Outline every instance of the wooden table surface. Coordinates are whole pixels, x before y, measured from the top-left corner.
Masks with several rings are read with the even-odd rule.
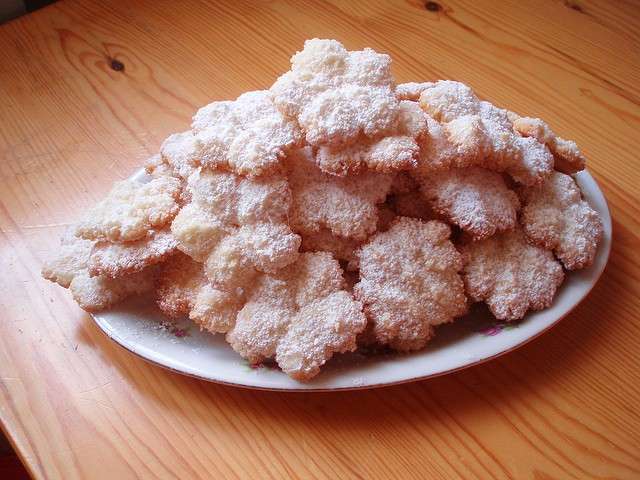
[[[636,253],[640,231],[639,149],[640,131],[640,3],[629,1],[467,1],[259,2],[87,1],[62,1],[0,27],[0,414],[3,426],[30,472],[37,478],[411,478],[640,479],[640,256]],[[260,392],[215,385],[174,374],[140,360],[109,341],[64,290],[39,278],[40,264],[53,249],[64,226],[107,192],[113,180],[126,177],[172,132],[184,130],[196,108],[214,99],[230,99],[247,90],[268,87],[288,66],[289,56],[312,36],[341,39],[349,48],[371,47],[392,54],[397,81],[454,78],[471,84],[480,95],[518,112],[545,118],[560,135],[576,140],[588,156],[590,169],[608,197],[615,227],[611,260],[598,285],[579,307],[551,331],[522,348],[489,363],[432,380],[377,390],[328,394],[291,394]]]

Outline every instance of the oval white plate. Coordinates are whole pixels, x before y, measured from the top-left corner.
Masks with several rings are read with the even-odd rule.
[[[299,383],[272,367],[253,368],[229,347],[221,336],[201,332],[186,320],[177,327],[163,327],[163,318],[150,300],[140,298],[125,303],[109,311],[94,315],[95,322],[113,340],[128,350],[154,363],[180,373],[215,382],[253,388],[275,390],[305,390],[310,391],[370,388],[424,379],[461,369],[488,360],[518,347],[550,328],[571,311],[591,290],[604,270],[611,248],[611,219],[605,198],[593,178],[586,172],[581,172],[576,177],[586,199],[602,218],[605,233],[595,261],[590,268],[568,274],[551,308],[527,315],[524,320],[514,325],[495,322],[485,310],[475,315],[438,328],[435,337],[424,350],[408,354],[363,355],[359,354],[340,355],[331,360],[314,380],[308,383]]]

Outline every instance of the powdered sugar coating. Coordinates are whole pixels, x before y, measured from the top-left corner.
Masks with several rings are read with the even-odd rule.
[[[398,99],[403,100],[418,101],[422,92],[433,85],[433,82],[408,82],[406,83],[398,84],[395,91],[396,95]]]
[[[377,53],[370,49],[348,52],[343,45],[334,40],[311,39],[305,42],[304,49],[291,58],[292,69],[280,77],[271,88],[276,105],[288,117],[296,119],[303,131],[307,142],[312,145],[334,145],[355,143],[361,135],[372,137],[382,134],[393,127],[397,117],[398,101],[393,93],[394,83],[390,70],[391,58],[387,55]]]
[[[377,214],[376,204],[383,202],[390,188],[393,176],[366,171],[357,175],[350,175],[346,177],[336,177],[321,172],[316,165],[310,147],[296,151],[287,161],[288,175],[292,196],[291,208],[289,221],[294,230],[303,234],[313,234],[323,228],[330,230],[333,234],[362,241],[376,230]]]
[[[140,240],[124,243],[113,243],[106,241],[97,242],[93,247],[88,263],[88,269],[91,276],[103,275],[113,278],[141,271],[148,266],[159,263],[177,250],[177,242],[168,229],[159,231],[150,232],[148,236]]]
[[[392,128],[395,121],[394,111],[397,107],[397,101],[388,87],[372,88],[368,86],[352,85],[348,84],[322,92],[304,107],[297,119],[306,134],[306,141],[312,145],[352,143],[361,135],[368,137],[373,137]]]
[[[183,252],[199,262],[204,262],[207,258],[209,254],[222,239],[227,235],[233,232],[233,228],[223,223],[217,219],[216,215],[198,203],[190,203],[182,208],[171,224],[171,232],[178,241],[178,248]]]
[[[114,242],[125,242],[137,240],[146,236],[149,229],[159,229],[173,219],[178,210],[177,199],[180,193],[180,184],[178,180],[169,176],[160,176],[144,184],[132,179],[116,182],[107,197],[90,209],[76,227],[76,235],[89,240],[108,240]]]
[[[418,102],[412,101],[404,100],[399,102],[398,114],[395,133],[399,135],[403,135],[415,139],[418,143],[428,137],[428,129],[427,116]]]
[[[479,142],[479,139],[466,139],[462,138],[458,134],[459,142],[454,142],[455,137],[452,139],[445,125],[443,125],[425,113],[428,129],[428,137],[420,143],[420,161],[418,167],[411,172],[416,178],[429,175],[432,171],[440,171],[452,168],[461,168],[470,166],[476,161],[477,155],[477,149],[474,145]]]
[[[190,192],[187,191],[186,186],[186,180],[190,174],[191,174],[198,169],[187,166],[180,167],[180,165],[176,163],[175,167],[169,163],[159,153],[148,158],[145,162],[144,166],[145,172],[153,178],[166,177],[172,177],[178,180],[179,186],[179,192],[177,202],[179,206],[183,206],[191,201]]]
[[[179,242],[179,248],[196,260],[205,263],[205,272],[209,280],[215,288],[231,292],[242,287],[254,277],[257,272],[271,272],[283,267],[296,260],[301,239],[293,233],[286,222],[291,198],[291,193],[285,178],[277,175],[265,177],[242,177],[229,172],[204,170],[190,175],[188,189],[191,193],[192,202],[181,210],[172,223],[172,232]]]
[[[603,226],[599,216],[582,197],[579,187],[569,175],[556,172],[545,183],[538,187],[532,187],[521,190],[524,205],[521,222],[527,237],[535,244],[554,252],[568,270],[581,269],[592,264],[603,234]]]
[[[464,278],[466,290],[471,299],[475,301],[485,301],[496,318],[503,320],[516,320],[522,318],[528,310],[541,310],[551,305],[557,289],[563,280],[564,274],[560,263],[556,261],[551,252],[528,243],[521,229],[517,228],[508,232],[502,233],[481,241],[467,243],[460,247],[465,259]]]
[[[259,272],[272,273],[288,265],[296,260],[301,241],[301,237],[293,233],[287,225],[271,223],[259,223],[242,226],[234,233],[226,237],[210,254],[205,265],[205,271],[208,278],[216,288],[228,291],[232,291],[243,288]]]
[[[416,166],[419,153],[419,147],[413,138],[406,136],[388,136],[379,140],[360,143],[336,149],[324,146],[319,148],[317,154],[317,164],[322,171],[335,175],[342,176],[361,171],[364,166],[378,172],[389,172],[399,170],[406,170]]]
[[[362,307],[360,303],[353,300],[352,296],[346,291],[342,290],[304,305],[292,319],[286,333],[279,342],[276,352],[276,360],[282,371],[294,378],[303,381],[314,377],[320,372],[320,368],[336,352],[341,353],[356,350],[356,336],[365,326],[366,320],[362,312]]]
[[[191,131],[182,132],[170,135],[163,143],[160,150],[162,162],[169,166],[173,175],[185,180],[195,171],[199,162],[198,153],[198,143],[195,137]]]
[[[249,178],[222,171],[203,171],[190,176],[188,188],[192,195],[193,202],[197,203],[214,215],[217,220],[223,223],[239,225],[250,223],[270,221],[276,223],[283,222],[287,216],[291,199],[291,193],[286,180],[283,176],[275,175],[256,178]]]
[[[42,272],[43,277],[64,287],[69,288],[74,299],[80,307],[87,311],[92,312],[103,310],[112,306],[133,294],[140,293],[145,293],[151,290],[155,273],[153,266],[132,274],[122,274],[116,280],[103,275],[97,276],[91,276],[88,269],[90,258],[95,242],[76,237],[74,234],[76,227],[72,225],[63,236],[55,257],[43,265]]]
[[[223,333],[229,330],[235,322],[235,317],[241,305],[241,298],[230,293],[218,290],[209,285],[205,276],[202,264],[194,261],[186,255],[178,254],[173,256],[162,265],[158,273],[156,284],[156,302],[161,311],[170,318],[176,318],[187,315],[200,327],[213,333]]]
[[[416,102],[401,101],[398,108],[397,117],[392,131],[387,132],[384,137],[376,137],[372,139],[362,138],[357,142],[346,146],[322,146],[318,148],[316,160],[321,170],[333,175],[344,176],[350,173],[356,173],[365,168],[379,172],[388,172],[411,169],[417,167],[420,150],[419,143],[427,134],[427,125],[425,115]]]
[[[285,334],[295,307],[293,299],[285,280],[264,275],[259,278],[253,291],[245,304],[237,315],[234,327],[226,334],[226,339],[233,349],[252,364],[256,364],[275,356],[278,342]]]
[[[526,137],[533,137],[539,142],[545,144],[554,155],[555,163],[554,165],[555,169],[566,174],[575,173],[584,169],[586,164],[586,159],[582,154],[575,142],[558,137],[545,122],[538,118],[520,117],[512,113],[513,126],[517,132]]]
[[[194,305],[197,294],[206,283],[202,264],[194,261],[185,254],[177,253],[160,266],[157,276],[155,288],[156,302],[160,310],[168,317],[175,318],[189,314]]]
[[[70,227],[62,236],[54,257],[46,261],[43,265],[41,273],[44,278],[56,283],[65,288],[69,287],[74,277],[86,270],[88,261],[95,242],[79,238],[74,235],[75,227]]]
[[[74,299],[80,307],[89,312],[97,312],[108,308],[135,294],[140,295],[152,291],[154,282],[155,270],[153,266],[139,272],[121,276],[115,279],[104,276],[90,276],[88,270],[83,270],[73,278],[69,288]]]
[[[262,275],[258,278],[254,288],[248,296],[247,302],[237,315],[235,325],[227,334],[227,339],[234,349],[252,363],[257,363],[274,357],[285,373],[299,380],[307,380],[318,374],[320,367],[336,352],[355,350],[355,339],[358,333],[364,329],[366,321],[361,311],[361,307],[344,288],[344,281],[339,264],[326,252],[301,254],[297,262],[273,275]]]
[[[421,191],[433,209],[463,230],[468,232],[476,239],[486,238],[493,235],[497,232],[511,229],[517,224],[517,214],[520,204],[517,195],[506,186],[501,174],[477,167],[471,167],[464,169],[456,169],[440,172],[434,172],[422,180]]]
[[[145,172],[150,175],[155,177],[164,176],[173,176],[173,169],[166,163],[165,163],[160,154],[156,154],[149,157],[145,160],[144,167]]]
[[[209,168],[224,168],[243,175],[256,176],[277,170],[282,159],[300,140],[300,133],[296,124],[283,116],[273,104],[273,95],[268,91],[253,91],[241,95],[234,101],[214,102],[200,109],[193,118],[192,129],[196,138],[197,148],[196,156],[203,166]]]
[[[189,318],[203,329],[213,333],[226,333],[235,325],[236,317],[242,305],[242,297],[231,293],[215,289],[210,284],[205,284],[198,292],[192,309],[189,314]]]
[[[205,263],[205,271],[207,278],[215,288],[225,290],[225,291],[242,293],[245,286],[249,285],[258,273],[256,268],[245,253],[245,246],[239,236],[236,232],[224,238],[209,255]]]
[[[450,230],[446,224],[438,221],[423,222],[417,219],[398,217],[387,232],[375,234],[359,251],[361,281],[354,288],[355,297],[364,304],[364,310],[373,327],[373,332],[378,342],[399,350],[416,350],[422,348],[432,335],[434,326],[452,321],[456,317],[463,315],[467,309],[463,283],[458,273],[462,268],[462,258],[449,240]]]
[[[469,87],[459,82],[449,81],[439,81],[423,90],[420,96],[420,103],[423,109],[437,121],[441,123],[450,141],[464,152],[463,156],[469,165],[473,164],[501,172],[507,172],[517,181],[526,185],[539,184],[550,175],[553,169],[553,157],[547,147],[533,138],[520,136],[515,132],[507,111],[484,101],[480,101]]]
[[[290,264],[297,258],[297,253],[302,239],[292,232],[288,225],[284,223],[275,223],[261,222],[242,226],[236,233],[240,244],[243,245],[244,253],[260,272],[273,273]]]

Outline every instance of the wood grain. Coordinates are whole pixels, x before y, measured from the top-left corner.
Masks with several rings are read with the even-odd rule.
[[[0,419],[31,474],[37,478],[432,478],[631,479],[640,477],[640,347],[640,257],[636,254],[640,229],[639,151],[640,111],[640,4],[634,1],[441,1],[426,8],[424,1],[303,2],[97,1],[62,1],[0,27]],[[128,176],[171,132],[184,130],[198,105],[270,85],[307,37],[339,38],[350,48],[369,46],[392,54],[398,81],[454,78],[471,84],[482,96],[516,111],[544,118],[562,135],[576,140],[589,157],[589,167],[607,195],[614,220],[614,241],[610,264],[590,297],[552,331],[519,350],[487,364],[429,381],[372,391],[325,394],[277,394],[222,387],[173,374],[141,361],[110,342],[71,300],[67,292],[39,278],[39,269],[65,225],[104,194],[114,180]]]

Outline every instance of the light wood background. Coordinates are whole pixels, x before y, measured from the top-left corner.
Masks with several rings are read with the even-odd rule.
[[[640,262],[639,258],[640,3],[631,1],[444,1],[426,7],[423,1],[302,2],[98,1],[62,1],[0,27],[0,414],[2,424],[30,472],[37,478],[409,478],[640,479]],[[40,263],[55,246],[62,228],[105,193],[115,179],[127,177],[172,132],[186,129],[194,109],[214,99],[233,98],[245,90],[269,87],[307,37],[340,38],[350,49],[368,46],[392,54],[398,81],[454,78],[471,84],[480,95],[516,111],[545,118],[559,134],[576,140],[589,158],[589,168],[608,197],[614,221],[614,245],[609,266],[588,299],[554,329],[523,348],[487,364],[429,381],[379,390],[329,394],[279,394],[229,388],[187,378],[147,364],[111,343],[62,289],[39,278]]]

